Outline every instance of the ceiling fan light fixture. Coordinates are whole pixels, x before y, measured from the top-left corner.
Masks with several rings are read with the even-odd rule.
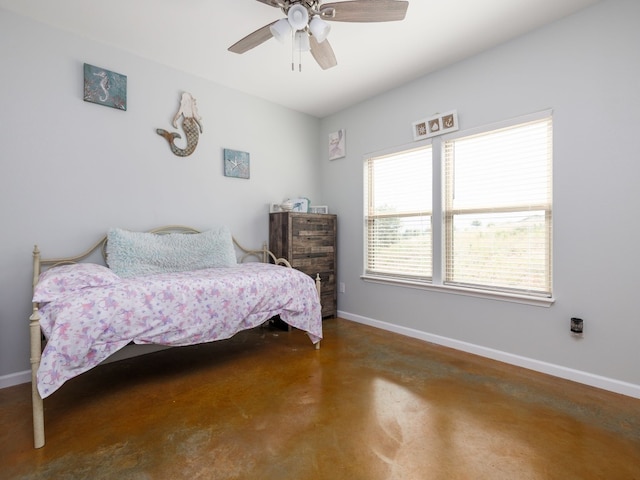
[[[270,27],[270,31],[274,38],[283,44],[285,40],[290,34],[291,32],[291,27],[287,18],[282,18],[276,22]]]
[[[318,16],[316,14],[312,19],[309,25],[309,28],[313,36],[314,36],[318,43],[322,43],[327,37],[331,29],[331,25]]]
[[[325,21],[351,22],[386,22],[404,20],[410,0],[350,0],[322,2],[326,0],[257,0],[261,3],[278,8],[285,14],[286,18],[273,21],[249,34],[227,49],[233,53],[242,54],[258,46],[273,37],[284,43],[287,36],[292,37],[292,69],[294,69],[294,62],[297,49],[299,69],[301,71],[301,51],[310,51],[314,59],[323,70],[337,66],[336,57],[327,38],[331,28]]]
[[[288,19],[292,29],[296,31],[303,30],[308,24],[309,18],[309,14],[306,8],[299,4],[295,4],[290,7],[287,13]]]
[[[294,39],[294,47],[296,51],[301,52],[305,52],[310,51],[310,42],[308,33],[304,31],[296,31]]]

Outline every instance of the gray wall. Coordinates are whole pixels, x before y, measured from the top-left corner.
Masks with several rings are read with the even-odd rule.
[[[640,222],[636,219],[640,198],[637,137],[640,130],[640,2],[632,0],[604,1],[571,17],[322,120],[321,137],[339,128],[346,128],[347,158],[323,162],[323,190],[339,220],[339,281],[345,283],[346,292],[339,295],[339,311],[345,317],[453,345],[545,370],[551,364],[553,373],[585,373],[595,385],[601,375],[617,383],[623,393],[640,394],[640,320],[638,290]],[[434,113],[457,109],[462,130],[551,108],[554,113],[554,305],[548,308],[370,283],[359,278],[363,271],[363,159],[367,153],[412,143],[411,123]],[[585,337],[578,341],[568,333],[572,315],[585,319]]]
[[[226,223],[242,244],[259,247],[268,237],[268,204],[292,196],[304,195],[314,200],[319,199],[319,120],[213,84],[120,51],[64,33],[0,10],[0,111],[2,115],[0,126],[0,223],[3,234],[0,249],[0,387],[15,382],[15,374],[29,369],[28,318],[30,311],[31,253],[36,242],[45,256],[63,256],[81,252],[113,226],[142,230],[165,224],[184,224],[202,228]],[[185,159],[172,155],[165,140],[155,133],[156,127],[174,131],[171,125],[182,91],[188,91],[196,98],[205,129],[195,153]],[[128,110],[124,112],[82,101],[84,61],[128,76]],[[239,149],[251,153],[251,178],[247,180],[223,177],[222,148]]]

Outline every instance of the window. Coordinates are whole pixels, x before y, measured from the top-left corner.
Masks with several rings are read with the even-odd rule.
[[[418,280],[430,280],[432,273],[432,230],[431,226],[432,208],[432,149],[430,145],[421,148],[369,158],[366,163],[366,229],[367,247],[365,272],[369,274]]]
[[[550,111],[494,126],[435,138],[428,146],[367,158],[365,163],[366,209],[365,217],[366,241],[365,279],[425,284],[427,288],[438,288],[490,295],[547,298],[552,294],[552,122]],[[442,160],[434,163],[436,175],[432,175],[432,155]]]
[[[445,262],[444,283],[529,294],[551,295],[551,174],[552,140],[551,117],[451,140],[444,141],[444,240]]]

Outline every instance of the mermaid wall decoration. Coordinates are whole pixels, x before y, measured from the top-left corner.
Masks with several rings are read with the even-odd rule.
[[[189,92],[184,92],[182,95],[179,108],[173,119],[172,124],[175,128],[178,128],[177,121],[182,115],[182,128],[185,132],[187,144],[185,148],[180,148],[175,145],[174,140],[182,138],[180,134],[175,132],[169,132],[163,129],[156,129],[157,134],[164,137],[168,142],[173,153],[178,156],[185,157],[193,153],[198,143],[199,135],[202,131],[201,117],[198,112],[195,98]]]

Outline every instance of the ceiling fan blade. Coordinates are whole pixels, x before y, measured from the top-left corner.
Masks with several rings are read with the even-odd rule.
[[[280,7],[277,0],[256,0],[258,1],[265,4],[275,7]]]
[[[270,30],[271,25],[275,24],[275,21],[253,32],[240,40],[227,49],[231,52],[241,54],[263,43],[273,36]]]
[[[337,65],[337,61],[334,52],[327,39],[320,43],[311,35],[309,38],[310,41],[311,53],[314,58],[323,70],[331,68]]]
[[[335,12],[334,16],[323,16],[324,20],[347,22],[376,22],[397,21],[404,20],[409,2],[396,0],[351,0],[349,1],[327,3],[320,5],[320,11],[331,9]]]

